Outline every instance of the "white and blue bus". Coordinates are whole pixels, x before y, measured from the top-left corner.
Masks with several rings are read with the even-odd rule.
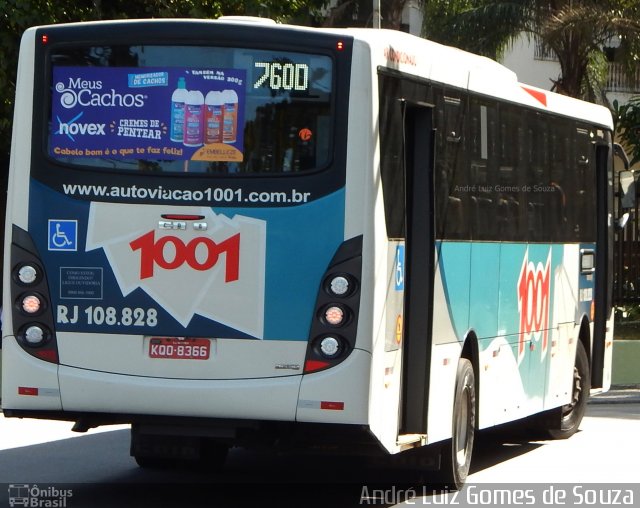
[[[612,342],[612,119],[607,109],[521,84],[512,72],[490,60],[395,31],[317,29],[225,18],[218,20],[150,20],[83,23],[31,28],[23,35],[18,73],[5,241],[2,400],[4,416],[72,420],[76,431],[113,423],[132,423],[132,454],[141,465],[157,465],[171,458],[222,461],[229,446],[274,443],[386,454],[439,452],[441,477],[459,488],[468,474],[475,431],[516,420],[560,439],[577,431],[590,392],[609,388]]]

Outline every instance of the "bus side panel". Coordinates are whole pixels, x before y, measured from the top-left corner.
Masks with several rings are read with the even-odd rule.
[[[605,350],[603,373],[603,385],[601,391],[605,392],[610,389],[612,380],[612,356],[614,332],[614,328],[613,311],[606,327]]]
[[[387,450],[392,453],[398,452],[397,445],[401,397],[402,379],[403,327],[404,307],[404,257],[405,241],[386,241],[386,264],[381,258],[378,263],[376,281],[376,301],[384,303],[384,308],[373,315],[381,317],[374,320],[375,327],[371,374],[371,399],[369,412],[372,431]]]
[[[9,409],[60,410],[62,409],[58,379],[58,365],[42,361],[33,356],[27,354],[17,343],[14,337],[8,336],[3,339],[3,356],[6,360],[3,365],[2,372],[2,408]]]
[[[10,157],[9,181],[8,185],[4,245],[3,274],[3,288],[10,288],[11,266],[10,257],[13,225],[15,224],[25,229],[28,221],[28,186],[29,180],[28,171],[31,161],[31,128],[33,112],[33,97],[35,38],[35,29],[25,31],[21,41],[16,87],[16,92],[12,130],[12,147]],[[17,371],[22,372],[17,365],[12,366],[3,364],[18,363],[12,358],[15,349],[19,349],[13,338],[9,339],[13,334],[13,325],[10,311],[3,314],[2,329],[3,345],[4,351],[0,350],[2,362],[3,393],[2,398],[3,407],[7,407],[17,392],[17,384],[9,374]],[[3,290],[3,308],[9,310],[12,306],[10,291]],[[11,385],[7,384],[11,379]]]
[[[457,368],[462,348],[462,344],[458,339],[447,303],[448,299],[445,293],[440,263],[437,263],[434,285],[433,311],[433,336],[430,373],[432,380],[429,387],[428,402],[427,431],[427,442],[431,443],[450,438],[452,434],[452,426],[451,428]],[[463,260],[467,259],[467,250],[463,249],[459,252]]]
[[[447,302],[449,313],[435,312],[436,323],[442,323],[443,315],[449,315],[458,340],[465,339],[469,330],[478,336],[479,354],[478,374],[479,406],[479,427],[484,428],[526,416],[567,403],[570,395],[573,364],[579,329],[575,327],[577,310],[579,246],[517,243],[471,245],[460,242],[441,242],[439,268],[444,290],[441,298]],[[445,392],[452,393],[441,363],[448,362],[447,353],[434,352],[434,377]],[[442,424],[442,432],[433,434],[435,427],[430,429],[429,439],[446,435],[446,425]],[[452,405],[443,400],[437,403],[440,411]],[[592,298],[584,296],[583,307],[590,307]],[[434,329],[434,341],[438,341],[438,331]],[[430,397],[438,395],[432,391]]]
[[[366,42],[354,40],[349,108],[349,122],[345,195],[345,238],[363,234],[363,252],[361,304],[358,320],[357,347],[364,351],[353,351],[361,355],[365,350],[370,363],[357,371],[361,374],[353,375],[359,385],[363,380],[366,384],[358,388],[362,394],[362,413],[355,421],[368,423],[373,433],[386,449],[392,453],[395,449],[398,429],[399,383],[401,371],[399,367],[392,373],[388,369],[398,351],[388,352],[385,346],[388,336],[388,321],[397,317],[397,307],[389,308],[389,296],[397,296],[390,284],[393,273],[392,260],[388,259],[392,250],[394,254],[397,242],[389,241],[387,235],[379,234],[380,226],[385,224],[385,213],[381,182],[378,170],[380,162],[378,114],[378,101],[370,99],[378,96],[378,84],[374,67],[377,56],[372,54],[370,45]],[[299,408],[298,417],[318,421],[318,411]],[[316,390],[316,377],[305,376],[302,388]],[[359,379],[361,375],[366,375],[366,380]]]
[[[427,443],[429,444],[448,439],[452,437],[452,420],[458,358],[459,360],[462,348],[460,342],[441,344],[434,344],[432,349],[431,364],[431,371],[433,379],[438,381],[431,383],[429,393],[429,404],[427,434]]]
[[[552,310],[553,320],[551,324],[549,350],[550,356],[546,390],[544,401],[544,409],[551,409],[570,402],[573,374],[573,365],[578,337],[580,329],[579,317],[580,313],[576,315],[579,291],[578,270],[577,262],[580,250],[578,245],[565,245],[564,250],[564,263],[554,273]],[[576,259],[575,263],[569,262]]]
[[[255,419],[293,421],[295,416],[295,407],[301,376],[263,379],[225,380],[200,380],[166,379],[111,374],[61,366],[59,375],[64,411],[94,412],[124,414],[161,414],[169,416]]]
[[[10,176],[8,192],[7,213],[5,231],[5,252],[9,251],[11,239],[12,223],[26,230],[28,218],[29,169],[31,165],[31,160],[33,101],[35,30],[27,30],[23,36],[21,43],[15,97],[10,166],[9,172]],[[4,261],[6,269],[9,262],[8,256]],[[9,272],[5,269],[5,277]]]
[[[471,274],[470,275],[471,244],[462,242],[443,242],[436,244],[436,270],[434,283],[433,306],[432,352],[430,365],[432,382],[429,387],[427,425],[427,441],[431,443],[450,438],[452,434],[451,426],[457,367],[462,348],[462,341],[468,333],[470,305],[469,299]]]

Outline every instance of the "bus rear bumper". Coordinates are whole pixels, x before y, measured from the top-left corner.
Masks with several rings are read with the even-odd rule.
[[[119,413],[177,416],[291,421],[295,419],[296,406],[301,376],[271,378],[227,380],[200,380],[168,379],[122,375],[91,371],[60,365],[59,376],[64,411],[81,412]]]
[[[4,337],[4,353],[13,360],[4,364],[3,405],[6,415],[79,421],[87,418],[97,423],[88,426],[112,423],[129,423],[148,417],[224,419],[255,421],[270,421],[368,425],[370,353],[355,349],[343,363],[325,371],[289,376],[214,380],[210,379],[178,379],[110,373],[44,362],[25,353],[12,337]]]

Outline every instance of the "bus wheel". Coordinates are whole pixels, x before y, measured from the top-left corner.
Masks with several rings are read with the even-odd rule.
[[[441,465],[439,477],[439,481],[450,488],[460,489],[464,484],[468,475],[471,461],[475,430],[476,402],[476,391],[474,371],[471,363],[468,359],[462,358],[458,362],[452,422],[452,439],[445,444],[442,449]]]
[[[575,363],[573,372],[572,398],[570,403],[558,409],[560,424],[559,428],[546,430],[552,439],[566,439],[576,433],[585,413],[590,391],[590,371],[588,359],[583,344],[578,341]]]

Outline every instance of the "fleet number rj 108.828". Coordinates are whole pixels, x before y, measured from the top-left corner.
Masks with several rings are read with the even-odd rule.
[[[121,309],[117,309],[113,307],[89,306],[83,309],[76,305],[73,306],[57,305],[56,320],[58,324],[75,324],[82,320],[83,324],[90,325],[153,327],[157,326],[158,322],[158,314],[156,308],[150,308],[146,309],[125,307]]]

